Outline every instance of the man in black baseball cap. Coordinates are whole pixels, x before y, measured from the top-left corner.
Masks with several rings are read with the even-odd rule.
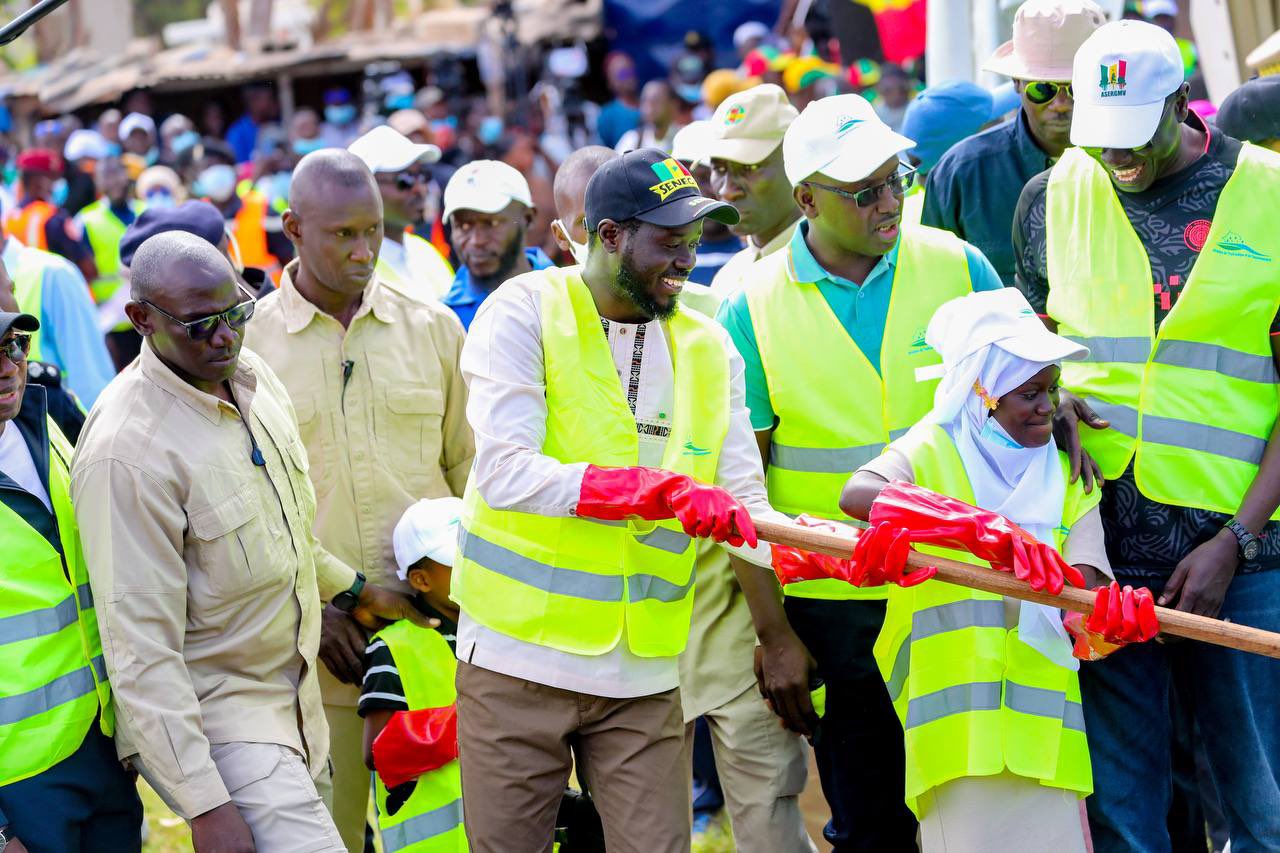
[[[458,733],[467,839],[475,853],[506,853],[518,837],[521,849],[550,849],[556,812],[575,754],[588,771],[608,848],[674,852],[690,850],[690,776],[685,755],[679,660],[689,638],[696,555],[713,544],[758,546],[750,514],[771,515],[746,404],[742,362],[723,328],[696,310],[679,310],[678,300],[708,216],[736,224],[738,213],[728,204],[702,197],[687,170],[663,151],[642,148],[601,164],[585,189],[588,252],[585,265],[534,270],[507,280],[479,307],[460,357],[476,451],[464,501],[453,590],[459,606]]]
[[[585,207],[589,255],[582,274],[606,317],[606,306],[623,312],[628,323],[667,318],[676,310],[678,296],[694,265],[704,217],[732,226],[740,220],[736,207],[704,196],[687,168],[665,152],[651,148],[634,150],[601,165],[587,185]]]

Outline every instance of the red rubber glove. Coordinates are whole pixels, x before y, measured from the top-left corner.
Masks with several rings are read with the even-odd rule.
[[[1096,591],[1094,610],[1087,618],[1081,613],[1070,613],[1064,619],[1064,625],[1075,638],[1073,654],[1079,659],[1091,661],[1100,660],[1128,643],[1149,641],[1160,632],[1153,597],[1147,588],[1121,587],[1115,580],[1108,586],[1099,587]]]
[[[879,586],[892,583],[909,588],[936,575],[936,568],[919,569],[909,573],[905,571],[910,542],[906,530],[883,523],[860,533],[851,558],[841,559],[788,546],[772,545],[773,567],[782,585],[803,580],[832,578],[845,581],[859,587]],[[795,519],[796,523],[806,527],[847,534],[849,527],[830,520],[801,515]]]
[[[372,746],[374,765],[385,786],[390,789],[413,780],[458,758],[456,704],[445,707],[396,712],[374,740]]]
[[[870,521],[873,526],[883,522],[910,530],[910,541],[967,551],[1001,571],[1013,573],[1018,579],[1026,581],[1033,590],[1058,594],[1066,581],[1077,587],[1084,587],[1084,577],[1073,567],[1067,564],[1052,546],[1041,543],[1013,522],[998,514],[906,482],[894,481],[882,491],[871,506]]]
[[[686,475],[655,468],[639,467],[603,468],[589,464],[584,475],[576,512],[577,516],[607,520],[624,520],[631,518],[650,520],[677,519],[688,535],[738,546],[745,544],[754,548],[759,542],[748,512],[739,501],[722,488],[703,484]]]

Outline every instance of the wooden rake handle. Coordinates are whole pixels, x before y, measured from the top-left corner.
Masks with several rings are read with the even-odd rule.
[[[937,567],[937,579],[956,585],[1087,614],[1093,611],[1094,593],[1066,585],[1059,595],[1035,591],[1011,574],[914,551],[908,557],[908,565],[914,568]],[[1200,641],[1280,659],[1280,634],[1172,609],[1156,606],[1161,634]],[[760,540],[843,558],[849,557],[857,540],[858,530],[850,525],[847,533],[835,533],[794,524],[752,518]]]

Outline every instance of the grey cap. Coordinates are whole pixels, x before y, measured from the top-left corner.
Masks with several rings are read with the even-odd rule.
[[[40,324],[38,319],[33,315],[22,313],[0,312],[0,338],[7,334],[11,328],[15,329],[20,332],[31,333],[38,331]]]

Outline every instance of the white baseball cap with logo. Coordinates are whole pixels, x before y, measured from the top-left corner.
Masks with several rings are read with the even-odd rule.
[[[398,173],[421,161],[433,163],[440,159],[441,151],[436,145],[415,143],[389,125],[382,125],[372,129],[351,143],[347,149],[362,160],[373,173]]]
[[[709,157],[749,165],[757,164],[771,155],[781,143],[789,127],[798,118],[798,113],[781,87],[773,84],[761,84],[730,96],[720,103],[709,122],[710,136],[707,153]]]
[[[534,207],[529,186],[525,178],[513,167],[500,161],[488,160],[475,160],[458,169],[445,187],[443,198],[443,219],[447,220],[457,210],[469,210],[485,213],[498,213],[514,201],[530,208]]]
[[[1177,44],[1172,36],[1161,27],[1141,21],[1124,20],[1104,25],[1085,41],[1075,56],[1072,80],[1074,104],[1070,139],[1073,145],[1119,149],[1134,149],[1150,143],[1165,111],[1165,100],[1184,83],[1183,61]]]
[[[670,154],[673,158],[691,166],[708,160],[707,147],[710,138],[711,124],[710,120],[698,120],[690,123],[679,130],[672,139]]]
[[[827,97],[811,102],[789,126],[783,140],[784,169],[788,179],[794,187],[819,172],[834,181],[845,183],[863,180],[884,165],[886,161],[915,146],[915,142],[893,131],[878,117],[869,103],[859,95],[847,94]]]

